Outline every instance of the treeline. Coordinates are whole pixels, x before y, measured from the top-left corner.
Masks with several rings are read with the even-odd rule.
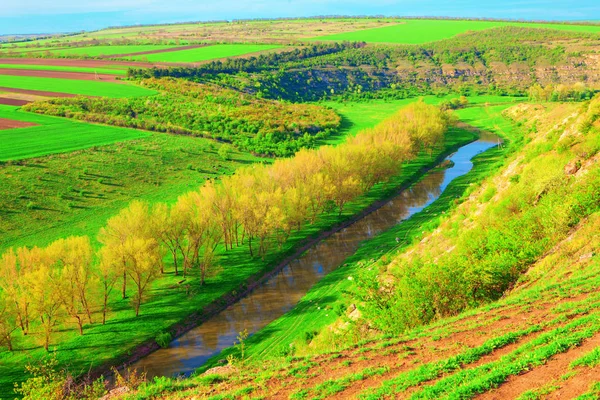
[[[196,67],[185,67],[153,68],[149,69],[143,68],[128,68],[128,76],[134,78],[156,78],[165,77],[186,78],[190,79],[207,77],[205,75],[230,74],[244,72],[255,72],[264,70],[277,68],[283,64],[287,63],[340,52],[345,50],[364,47],[365,43],[353,43],[346,42],[342,43],[322,44],[300,47],[290,51],[268,53],[246,58],[230,58],[224,61],[215,61]]]
[[[517,72],[523,64],[535,69],[537,65],[559,65],[570,61],[582,68],[573,72],[579,80],[585,69],[577,54],[567,50],[570,43],[575,40],[592,43],[596,38],[591,34],[579,32],[569,32],[534,28],[502,27],[459,35],[451,39],[420,45],[372,45],[309,58],[280,65],[277,70],[256,71],[248,74],[205,76],[206,79],[245,91],[261,93],[264,97],[297,101],[311,101],[334,97],[349,100],[370,99],[374,98],[397,99],[418,95],[435,94],[449,91],[458,92],[465,95],[480,93],[516,95],[526,95],[527,88],[537,81],[531,71],[511,77],[502,72],[515,63]],[[541,73],[537,80],[543,81],[552,78]]]
[[[59,240],[44,248],[26,248],[11,249],[0,258],[0,342],[10,350],[14,349],[14,336],[19,329],[25,336],[37,328],[43,332],[45,349],[49,347],[55,330],[70,321],[77,324],[81,335],[86,325],[106,322],[108,311],[118,292],[121,299],[131,296],[135,316],[140,315],[142,305],[149,295],[153,281],[171,264],[175,274],[196,274],[200,285],[219,270],[218,253],[240,246],[247,246],[250,256],[264,256],[275,247],[285,244],[292,231],[314,221],[323,213],[336,208],[341,214],[346,204],[367,191],[374,185],[399,172],[401,165],[411,159],[420,151],[441,145],[451,117],[438,108],[419,102],[405,108],[373,129],[364,131],[339,146],[300,151],[294,158],[278,160],[271,166],[258,165],[238,170],[236,174],[225,178],[219,183],[208,182],[196,191],[185,194],[173,205],[159,203],[152,206],[136,200],[107,222],[97,235],[102,247],[94,253],[88,237],[74,237]]]
[[[317,105],[291,103],[259,99],[254,96],[223,88],[213,84],[197,84],[189,81],[170,78],[143,80],[141,85],[160,91],[161,95],[149,97],[110,99],[82,97],[70,98],[56,98],[45,101],[32,103],[23,108],[28,111],[94,122],[153,131],[206,137],[231,142],[239,148],[262,155],[289,156],[302,148],[313,147],[317,140],[328,136],[340,126],[341,119],[334,111]]]
[[[590,88],[583,82],[579,82],[572,85],[560,84],[556,85],[550,84],[543,87],[538,84],[533,85],[528,92],[529,99],[535,101],[545,101],[552,102],[557,101],[561,102],[566,101],[578,101],[589,100],[594,96],[595,90]]]

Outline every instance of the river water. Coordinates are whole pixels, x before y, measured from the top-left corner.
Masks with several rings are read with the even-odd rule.
[[[156,376],[188,375],[222,350],[233,345],[238,334],[245,329],[251,334],[256,332],[294,307],[315,283],[325,275],[340,265],[357,250],[360,243],[400,223],[426,207],[438,198],[452,180],[469,172],[473,166],[471,159],[478,154],[499,144],[499,137],[489,134],[483,134],[480,139],[464,146],[448,157],[454,163],[450,168],[433,170],[423,176],[421,180],[409,188],[403,191],[381,207],[351,225],[323,240],[312,247],[301,256],[290,263],[247,296],[212,318],[173,341],[168,348],[159,350],[134,363],[132,367],[146,372],[149,378]]]

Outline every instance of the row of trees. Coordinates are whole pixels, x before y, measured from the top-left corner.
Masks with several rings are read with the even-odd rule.
[[[277,69],[282,65],[288,63],[325,55],[337,53],[348,49],[365,47],[365,43],[345,42],[343,43],[332,43],[298,47],[290,51],[267,53],[245,58],[229,58],[224,61],[215,61],[196,67],[145,68],[129,68],[128,73],[128,77],[139,78],[157,78],[164,77],[187,78],[202,78],[207,75],[222,74],[229,74],[243,72],[252,72]]]
[[[531,86],[528,92],[529,98],[534,101],[562,102],[563,101],[582,101],[591,99],[594,95],[595,91],[582,82],[578,82],[571,85],[563,84],[554,85],[550,84],[543,87],[538,84]]]
[[[316,150],[302,150],[293,158],[279,160],[269,166],[257,165],[241,169],[234,175],[223,178],[220,183],[208,182],[197,190],[181,196],[175,204],[148,204],[136,200],[107,222],[97,235],[101,248],[95,254],[88,237],[74,237],[59,240],[45,248],[22,248],[6,252],[0,260],[0,331],[1,341],[11,350],[13,333],[20,329],[27,336],[34,321],[41,327],[45,337],[44,344],[47,350],[54,328],[67,321],[74,321],[83,335],[85,324],[95,321],[105,323],[111,300],[117,300],[117,289],[123,299],[131,295],[136,317],[149,293],[152,283],[165,269],[165,262],[172,263],[175,275],[193,273],[199,277],[199,284],[203,286],[207,278],[218,271],[218,253],[240,246],[247,246],[250,257],[263,256],[273,248],[284,244],[294,229],[300,230],[305,223],[314,222],[322,213],[336,209],[341,213],[349,202],[399,171],[402,164],[424,149],[432,149],[441,142],[450,120],[449,115],[438,108],[418,102],[405,108],[373,129],[364,131],[337,147],[326,146]]]

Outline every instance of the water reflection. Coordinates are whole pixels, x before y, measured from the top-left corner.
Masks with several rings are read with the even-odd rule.
[[[158,350],[134,364],[135,368],[146,371],[149,377],[158,376],[170,376],[178,374],[189,374],[217,353],[233,344],[239,332],[246,329],[252,334],[291,309],[319,279],[340,265],[349,256],[357,250],[359,243],[384,231],[422,210],[438,198],[452,180],[470,171],[473,165],[470,160],[476,155],[498,144],[498,137],[493,135],[485,135],[478,140],[461,148],[448,158],[455,164],[450,168],[430,172],[419,182],[401,193],[377,210],[319,243],[291,263],[245,298],[234,304],[219,314],[172,342],[169,348]]]

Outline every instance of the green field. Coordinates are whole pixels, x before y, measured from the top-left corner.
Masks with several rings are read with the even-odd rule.
[[[317,37],[310,39],[316,41],[360,41],[378,43],[419,44],[450,38],[468,31],[475,31],[510,25],[521,27],[545,28],[581,32],[600,33],[600,26],[523,23],[516,23],[493,21],[488,22],[484,21],[420,20],[405,20],[398,24],[380,28],[376,28],[333,35]]]
[[[29,90],[46,91],[91,96],[99,96],[115,98],[128,97],[136,97],[147,96],[156,94],[156,92],[145,88],[126,83],[117,83],[94,81],[77,80],[53,78],[13,76],[7,75],[0,75],[0,87],[12,88]]]
[[[275,49],[281,46],[273,45],[257,45],[231,44],[214,45],[192,49],[163,53],[152,54],[130,57],[126,59],[141,61],[142,60],[152,62],[196,62],[236,56],[268,50]]]
[[[92,124],[59,118],[43,116],[18,111],[16,107],[0,105],[0,118],[31,122],[41,125],[36,126],[4,130],[0,130],[0,161],[18,160],[58,153],[65,153],[77,150],[148,136],[147,132],[137,130]]]
[[[117,45],[113,46],[104,45],[100,46],[93,46],[81,47],[65,48],[57,50],[47,50],[54,55],[63,55],[67,56],[71,55],[78,56],[89,56],[93,57],[105,55],[109,55],[126,54],[175,48],[178,47],[173,45]]]
[[[35,65],[13,64],[0,64],[0,69],[8,69],[31,70],[48,71],[71,72],[96,73],[100,74],[121,75],[126,75],[126,70],[124,69],[97,68],[79,67],[62,66],[44,65]]]

